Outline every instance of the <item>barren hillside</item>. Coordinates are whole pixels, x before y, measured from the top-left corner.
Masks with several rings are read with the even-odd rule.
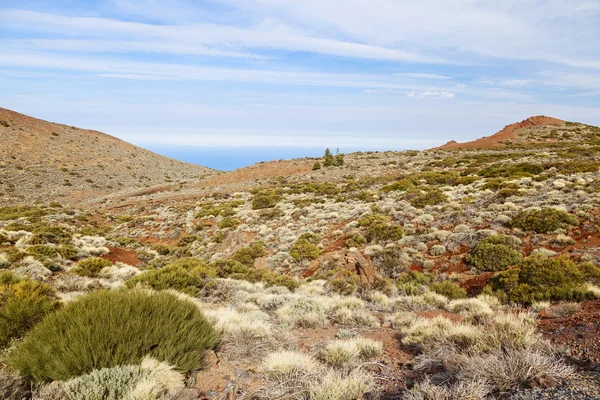
[[[0,192],[0,203],[15,203],[23,201],[43,200],[47,201],[54,200],[67,201],[93,197],[97,195],[124,189],[134,189],[212,175],[216,172],[206,167],[185,163],[162,156],[130,144],[114,137],[103,133],[45,121],[0,108]]]
[[[566,122],[562,120],[550,117],[542,116],[534,116],[522,121],[505,126],[502,130],[491,136],[486,136],[469,142],[459,143],[455,141],[450,141],[444,145],[436,148],[433,150],[449,150],[458,149],[481,148],[496,146],[500,146],[513,143],[531,143],[550,142],[557,139],[556,133],[558,128],[564,127]]]

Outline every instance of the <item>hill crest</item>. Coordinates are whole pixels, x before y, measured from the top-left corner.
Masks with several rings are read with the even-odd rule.
[[[564,125],[566,121],[551,117],[539,115],[541,116],[532,116],[522,121],[505,126],[504,128],[493,135],[489,136],[485,136],[472,141],[460,143],[452,140],[441,146],[437,147],[431,150],[445,150],[483,148],[498,146],[504,145],[504,141],[513,139],[524,131],[536,128],[544,128],[550,126],[554,127]]]
[[[46,121],[25,115],[8,109],[0,108],[0,140],[3,144],[0,149],[0,203],[16,203],[24,199],[45,201],[68,200],[78,201],[105,193],[172,183],[182,180],[214,175],[216,171],[206,167],[186,163],[159,155],[104,133]]]

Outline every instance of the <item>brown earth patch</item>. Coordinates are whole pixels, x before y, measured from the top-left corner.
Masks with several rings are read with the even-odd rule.
[[[108,248],[110,252],[101,257],[108,260],[114,263],[121,262],[133,266],[138,266],[143,264],[143,262],[137,258],[135,251],[128,249],[109,247]]]

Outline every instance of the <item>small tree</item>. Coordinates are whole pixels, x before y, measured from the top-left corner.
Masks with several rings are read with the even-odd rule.
[[[335,158],[329,148],[328,147],[325,151],[324,157],[324,161],[323,165],[326,167],[334,166],[335,164]]]
[[[317,162],[315,162],[312,168],[313,172],[315,170],[320,170],[321,168],[321,164],[318,160]]]

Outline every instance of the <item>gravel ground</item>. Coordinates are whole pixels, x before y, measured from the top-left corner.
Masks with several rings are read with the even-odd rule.
[[[600,399],[600,373],[596,372],[580,372],[572,378],[565,381],[552,388],[543,388],[539,387],[528,389],[516,389],[507,393],[503,398],[507,400],[527,400],[550,399],[596,400]]]

